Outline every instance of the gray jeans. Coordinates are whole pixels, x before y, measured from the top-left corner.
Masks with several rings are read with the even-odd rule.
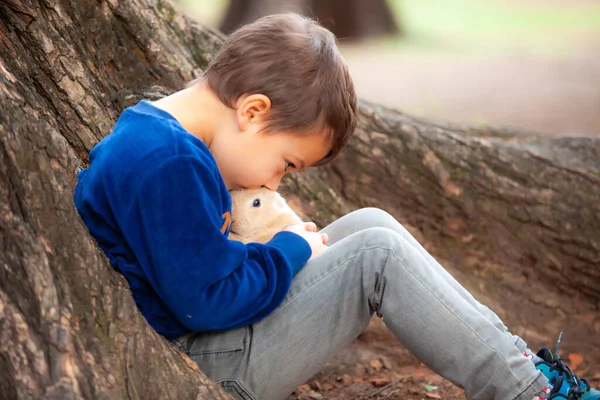
[[[496,314],[473,298],[392,216],[381,210],[370,208],[356,211],[340,219],[323,229],[329,236],[329,249],[308,262],[294,279],[286,299],[271,315],[251,326],[224,332],[195,333],[181,337],[174,342],[195,361],[206,375],[220,384],[237,399],[267,400],[284,398],[319,371],[332,355],[351,343],[367,326],[375,313],[383,317],[384,322],[402,344],[432,370],[464,389],[467,399],[531,399],[548,381],[522,353],[527,344],[511,334]]]

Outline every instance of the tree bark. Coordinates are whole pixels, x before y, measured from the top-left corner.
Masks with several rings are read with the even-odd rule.
[[[309,16],[316,19],[334,33],[336,37],[345,40],[351,40],[386,35],[400,35],[401,31],[386,0],[258,0],[254,1],[238,0],[230,0],[219,29],[223,32],[229,33],[241,26],[252,22],[264,16],[277,13],[294,12]]]
[[[200,372],[195,364],[152,330],[137,310],[124,278],[112,270],[73,208],[73,190],[78,170],[88,164],[87,152],[110,131],[123,108],[143,98],[153,99],[177,90],[201,73],[222,42],[222,35],[199,25],[176,12],[168,2],[139,0],[86,2],[73,0],[4,0],[0,6],[0,398],[88,399],[153,398],[225,399],[227,395]],[[289,178],[282,190],[292,204],[322,226],[356,207],[375,206],[385,208],[416,232],[420,232],[436,255],[456,264],[465,275],[476,275],[493,264],[497,273],[493,281],[526,297],[532,287],[543,290],[558,288],[566,293],[556,307],[584,312],[599,310],[600,246],[600,139],[589,137],[546,138],[505,129],[453,126],[419,119],[362,102],[359,132],[333,165]]]
[[[5,399],[224,399],[229,397],[202,374],[194,363],[152,330],[138,311],[125,280],[111,269],[79,218],[73,204],[73,189],[78,169],[87,164],[87,153],[111,128],[124,104],[130,101],[130,89],[143,93],[143,88],[156,83],[173,90],[200,73],[221,41],[220,36],[205,28],[200,29],[175,12],[167,3],[150,3],[142,0],[117,2],[45,1],[10,0],[0,3],[0,314],[0,398]]]
[[[304,209],[323,226],[354,208],[369,206],[384,208],[422,235],[440,258],[451,260],[469,259],[469,264],[487,264],[502,276],[498,284],[504,281],[534,302],[536,291],[518,281],[522,279],[540,289],[564,292],[562,303],[553,305],[564,310],[600,310],[600,153],[600,137],[547,137],[503,127],[468,127],[425,120],[362,101],[359,128],[351,143],[332,165],[290,180],[283,192],[287,197],[312,199]]]

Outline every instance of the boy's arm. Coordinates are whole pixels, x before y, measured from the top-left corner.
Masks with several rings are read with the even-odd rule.
[[[221,204],[219,183],[208,166],[198,159],[190,156],[179,156],[165,161],[141,180],[131,205],[118,220],[125,221],[121,228],[153,288],[182,324],[192,331],[227,329],[254,323],[265,317],[279,305],[286,295],[293,277],[312,255],[307,241],[292,232],[280,232],[267,244],[252,243],[247,245],[229,240],[221,230],[223,222],[221,213],[216,204]]]

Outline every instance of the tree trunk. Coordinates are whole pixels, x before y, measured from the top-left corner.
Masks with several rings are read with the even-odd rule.
[[[400,34],[400,30],[388,5],[386,0],[258,0],[254,1],[238,0],[230,0],[220,27],[221,31],[228,33],[243,25],[270,14],[286,12],[295,12],[315,18],[334,33],[339,39],[357,39],[376,36],[395,34]]]
[[[348,147],[333,164],[289,181],[283,192],[287,197],[312,199],[304,211],[322,225],[357,207],[374,206],[385,209],[423,236],[437,255],[446,260],[468,260],[468,265],[495,268],[496,284],[506,283],[533,301],[537,293],[519,280],[523,279],[536,288],[561,292],[565,295],[560,304],[552,304],[566,311],[596,311],[600,309],[600,157],[600,137],[546,137],[499,127],[477,128],[438,123],[416,118],[362,101],[359,130]]]
[[[112,270],[73,208],[73,191],[77,171],[88,163],[87,152],[111,130],[121,110],[143,98],[153,99],[174,91],[201,73],[222,42],[222,36],[179,15],[168,2],[139,0],[86,2],[71,0],[4,0],[0,5],[0,399],[27,398],[64,399],[176,398],[223,399],[227,396],[198,370],[193,362],[154,332],[137,310],[124,278]],[[560,290],[566,293],[555,306],[573,311],[597,313],[600,303],[600,242],[600,139],[588,137],[544,138],[503,129],[479,129],[433,123],[362,102],[360,128],[351,143],[333,165],[289,178],[283,190],[293,204],[321,226],[356,207],[372,205],[385,208],[426,239],[428,246],[467,276],[479,276],[494,265],[494,282],[516,294],[530,296],[527,290]]]
[[[221,40],[218,34],[195,27],[166,4],[152,5],[144,0],[116,2],[8,0],[0,3],[0,387],[0,399],[209,399],[224,399],[229,397],[202,374],[194,363],[152,330],[138,311],[125,280],[111,268],[80,220],[73,205],[73,191],[77,170],[87,163],[87,152],[109,131],[124,104],[130,102],[128,89],[139,90],[151,84],[160,84],[173,90],[200,73]]]

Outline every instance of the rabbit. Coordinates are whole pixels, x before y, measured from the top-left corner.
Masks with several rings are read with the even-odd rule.
[[[268,242],[276,233],[282,230],[289,225],[303,223],[302,219],[291,209],[284,198],[277,192],[264,188],[259,189],[243,190],[234,190],[230,192],[232,200],[232,219],[228,239],[246,243],[255,242],[264,243]]]

